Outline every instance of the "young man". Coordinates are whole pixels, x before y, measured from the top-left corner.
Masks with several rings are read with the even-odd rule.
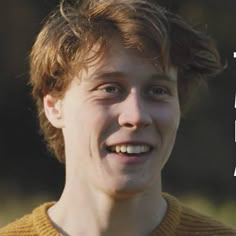
[[[180,18],[160,7],[155,0],[82,0],[70,5],[62,2],[60,6],[50,17],[37,38],[31,54],[31,79],[33,94],[38,106],[40,124],[48,144],[60,161],[65,162],[66,174],[65,188],[58,202],[47,203],[37,208],[30,214],[3,228],[0,232],[0,236],[23,235],[36,235],[45,236],[49,235],[92,236],[137,236],[158,235],[162,236],[221,235],[227,236],[236,235],[235,231],[214,220],[195,212],[183,205],[173,196],[162,193],[161,172],[168,159],[173,147],[181,116],[189,103],[196,87],[221,70],[218,53],[208,37],[185,24]]]

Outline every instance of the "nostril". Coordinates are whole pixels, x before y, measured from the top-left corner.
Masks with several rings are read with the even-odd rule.
[[[149,126],[149,124],[147,123],[140,123],[142,122],[138,123],[139,122],[135,123],[135,121],[132,125],[132,123],[127,123],[129,122],[125,123],[121,126],[132,129],[138,129],[143,128]]]
[[[134,127],[136,125],[133,125],[129,123],[125,123],[124,126],[130,128]]]

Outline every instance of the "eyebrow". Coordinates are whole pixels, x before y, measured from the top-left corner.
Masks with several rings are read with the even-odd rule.
[[[154,74],[149,77],[151,81],[152,80],[163,80],[173,82],[177,82],[177,79],[172,78],[170,75],[163,73],[157,73],[159,74]]]
[[[105,71],[97,73],[89,78],[89,80],[99,80],[110,79],[114,79],[128,77],[127,74],[124,73],[119,71]],[[176,82],[178,81],[172,78],[172,77],[165,73],[155,73],[157,74],[153,74],[146,79],[153,81],[158,80],[163,80],[172,82]]]
[[[125,73],[124,73],[117,71],[111,72],[107,71],[103,71],[103,72],[96,73],[89,78],[89,79],[94,80],[109,79],[121,77],[125,77]]]

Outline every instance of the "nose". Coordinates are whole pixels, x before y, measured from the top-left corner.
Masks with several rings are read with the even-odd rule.
[[[152,117],[144,103],[142,99],[137,93],[138,92],[131,92],[122,103],[121,105],[121,109],[118,120],[120,126],[136,129],[146,127],[152,124]]]

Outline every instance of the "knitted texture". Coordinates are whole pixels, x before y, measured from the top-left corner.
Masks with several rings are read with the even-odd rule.
[[[172,196],[168,194],[163,194],[168,204],[167,212],[161,223],[157,227],[149,236],[236,236],[236,231],[211,218],[198,213],[195,211],[181,204],[177,199]],[[59,236],[61,235],[53,226],[47,215],[47,209],[55,203],[52,202],[50,203],[46,203],[35,209],[31,214],[27,215],[20,219],[6,226],[0,230],[0,235],[3,236]]]

